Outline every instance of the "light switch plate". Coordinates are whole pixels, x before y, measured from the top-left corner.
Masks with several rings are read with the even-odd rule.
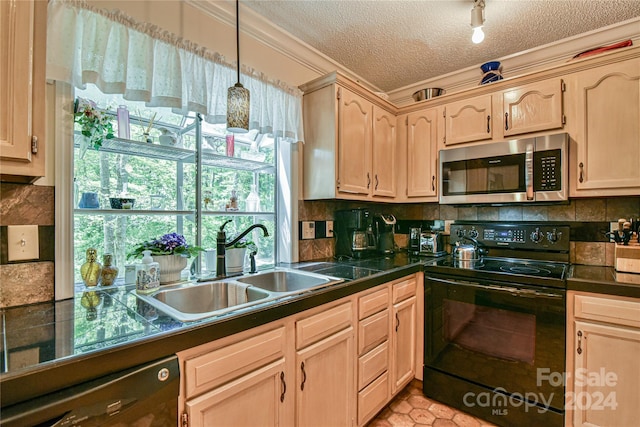
[[[38,225],[15,225],[13,226],[7,226],[7,231],[8,249],[7,253],[8,257],[8,261],[30,260],[39,259],[39,250]]]
[[[314,239],[315,237],[315,222],[313,221],[302,221],[302,239]]]
[[[333,229],[333,221],[326,221],[326,231],[325,236],[329,238],[334,236]]]

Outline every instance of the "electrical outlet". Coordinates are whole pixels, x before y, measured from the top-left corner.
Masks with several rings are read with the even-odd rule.
[[[326,229],[325,236],[329,238],[334,236],[333,225],[333,221],[326,221]]]
[[[303,240],[308,239],[314,239],[315,237],[315,222],[313,221],[302,221],[302,238]]]
[[[7,226],[7,239],[8,247],[7,249],[8,261],[15,261],[39,259],[39,248],[38,225],[18,225],[16,226]]]

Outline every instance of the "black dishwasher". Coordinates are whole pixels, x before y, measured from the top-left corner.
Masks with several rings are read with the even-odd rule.
[[[3,408],[0,418],[0,426],[42,426],[53,427],[74,426],[78,427],[99,426],[115,426],[176,427],[178,419],[177,409],[179,388],[179,365],[176,356],[166,358],[61,390],[26,402]]]

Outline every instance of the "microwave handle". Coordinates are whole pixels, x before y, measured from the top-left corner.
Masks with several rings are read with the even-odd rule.
[[[534,169],[533,160],[533,144],[526,144],[525,161],[525,178],[526,196],[526,200],[530,201],[534,201],[533,176]]]

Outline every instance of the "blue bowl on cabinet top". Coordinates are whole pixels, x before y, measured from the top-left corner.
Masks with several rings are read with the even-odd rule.
[[[494,71],[499,69],[500,67],[500,62],[498,61],[492,61],[482,64],[480,67],[484,73],[486,73],[490,71]]]
[[[499,74],[489,73],[482,78],[481,83],[481,84],[485,84],[501,80],[503,79],[502,75]]]

